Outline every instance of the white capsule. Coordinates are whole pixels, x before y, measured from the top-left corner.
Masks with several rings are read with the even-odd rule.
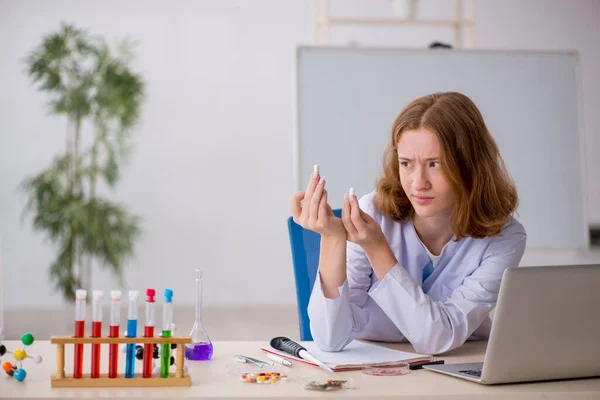
[[[314,165],[313,170],[313,174],[319,174],[319,165]]]
[[[351,197],[355,196],[355,190],[352,186],[349,190],[349,196]]]

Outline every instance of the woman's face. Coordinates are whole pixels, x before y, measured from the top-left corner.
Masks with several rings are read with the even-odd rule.
[[[440,144],[436,135],[424,128],[412,130],[406,130],[401,135],[397,147],[399,163],[399,173],[402,186],[418,216],[424,218],[450,214],[455,203],[453,192],[445,176],[441,163],[441,153]]]

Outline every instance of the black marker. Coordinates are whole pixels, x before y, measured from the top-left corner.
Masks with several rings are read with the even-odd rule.
[[[422,369],[423,366],[430,365],[438,365],[443,364],[446,362],[443,360],[438,360],[436,361],[432,361],[420,363],[412,364],[409,365],[409,369],[412,370],[417,370]]]

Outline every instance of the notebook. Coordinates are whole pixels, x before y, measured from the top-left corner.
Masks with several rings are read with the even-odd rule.
[[[357,370],[367,366],[387,365],[400,362],[415,363],[427,362],[432,360],[432,356],[414,353],[410,353],[391,349],[361,341],[354,340],[339,352],[326,352],[319,349],[315,342],[309,341],[299,342],[306,350],[318,360],[324,363],[337,372],[344,371]],[[264,352],[276,354],[291,360],[307,364],[316,366],[316,364],[275,349],[269,345],[261,348]]]

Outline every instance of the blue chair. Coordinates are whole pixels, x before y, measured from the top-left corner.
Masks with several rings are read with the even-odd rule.
[[[320,248],[320,235],[314,232],[305,229],[295,223],[291,217],[288,220],[288,228],[291,247],[295,280],[300,331],[300,336],[302,341],[313,341],[310,329],[310,325],[307,308],[312,290],[315,281],[318,268]],[[336,216],[341,217],[341,209],[334,210]]]

